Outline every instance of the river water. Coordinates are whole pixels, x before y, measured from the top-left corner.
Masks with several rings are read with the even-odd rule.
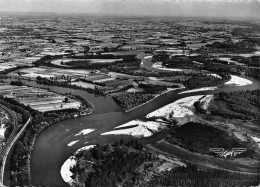
[[[129,136],[121,136],[117,135],[101,136],[101,133],[109,131],[115,127],[135,119],[142,119],[149,113],[157,109],[182,98],[195,95],[210,94],[216,93],[220,91],[234,91],[251,89],[249,90],[260,88],[260,82],[254,79],[250,79],[254,83],[249,86],[219,86],[217,90],[211,91],[205,91],[182,94],[176,94],[182,91],[180,90],[175,90],[164,94],[156,98],[152,101],[128,113],[123,113],[119,111],[119,108],[110,97],[95,96],[86,92],[67,88],[44,86],[46,85],[38,85],[34,82],[23,81],[28,85],[40,87],[44,88],[48,88],[52,91],[62,93],[70,93],[82,96],[82,97],[91,102],[94,107],[93,114],[87,116],[71,119],[57,123],[45,129],[36,140],[31,159],[31,169],[32,185],[50,186],[68,186],[63,180],[60,174],[60,169],[63,163],[78,149],[84,146],[100,143],[101,144],[113,143],[122,139],[129,139]],[[90,128],[96,130],[91,133],[86,135],[74,136],[82,130]],[[8,168],[6,167],[4,184],[8,185],[9,181]],[[79,141],[72,146],[67,145],[73,141]]]

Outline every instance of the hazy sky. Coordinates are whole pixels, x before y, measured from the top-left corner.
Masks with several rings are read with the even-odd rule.
[[[242,17],[260,17],[260,0],[0,0],[0,12],[12,11],[13,12],[64,12],[108,14],[123,15],[141,15],[184,16],[209,16]]]

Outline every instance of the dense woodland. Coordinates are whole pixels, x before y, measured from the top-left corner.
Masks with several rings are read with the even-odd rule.
[[[117,56],[110,54],[106,54],[96,55],[86,54],[88,55],[80,56],[69,56],[69,58],[78,59],[119,59],[123,57],[121,56]],[[122,56],[125,57],[131,57],[131,55],[124,55],[126,56]]]
[[[215,97],[214,102],[211,102],[209,110],[213,113],[211,114],[219,115],[225,118],[230,118],[248,120],[256,119],[260,119],[260,90],[255,90],[251,91],[244,91],[228,92],[230,93],[225,92],[221,92],[215,95]]]
[[[200,58],[200,56],[196,57],[194,57],[183,55],[178,55],[180,56],[175,56],[171,58],[169,57],[165,59],[163,59],[163,63],[162,65],[168,68],[174,68],[191,69],[198,69],[203,65],[196,63],[194,63],[194,61],[198,61],[200,62],[201,60],[205,61],[205,58],[203,59]],[[156,60],[159,57],[155,57]],[[166,57],[168,56],[163,56]]]
[[[255,186],[259,184],[258,176],[252,176],[244,174],[238,173],[231,173],[227,171],[223,170],[215,169],[209,169],[205,170],[203,169],[199,169],[194,165],[189,165],[186,167],[179,167],[169,171],[164,172],[160,175],[155,175],[149,183],[149,186],[173,186],[175,187],[180,186],[209,187],[219,187],[221,186],[230,187]]]
[[[233,29],[232,31],[232,35],[235,36],[241,36],[239,37],[243,36],[247,38],[248,41],[251,38],[247,36],[253,36],[259,34],[260,30],[260,28],[259,24],[254,24],[250,22],[245,23],[246,27],[238,27]],[[256,40],[258,39],[254,38],[252,39]]]
[[[20,81],[12,81],[11,80],[10,85],[20,86],[23,86],[24,84]]]
[[[199,124],[200,123],[189,122],[176,129],[170,133],[166,136],[166,140],[171,143],[176,144],[188,150],[195,152],[200,152],[198,153],[213,155],[217,156],[217,155],[213,153],[208,149],[212,148],[216,148],[220,147],[225,149],[228,150],[233,148],[242,147],[247,147],[246,143],[242,143],[228,134],[228,132],[210,126]],[[254,155],[254,151],[248,149],[247,151],[243,153],[236,156],[236,157],[240,157],[242,158]]]
[[[1,94],[0,99],[0,103],[5,106],[14,111],[17,113],[21,114],[22,118],[22,119],[21,123],[25,123],[31,116],[31,114],[33,114],[37,113],[37,111],[33,109],[28,106],[26,106],[11,98],[4,98]]]
[[[167,86],[163,85],[149,84],[141,84],[143,83],[139,84],[139,87],[143,89],[144,91],[144,93],[149,94],[156,94],[163,91],[167,90]],[[177,85],[176,87],[178,87]]]
[[[222,63],[210,62],[206,62],[204,65],[203,70],[212,71],[210,72],[226,73],[236,74],[240,75],[241,73],[241,72],[245,71],[245,67],[240,66],[236,65],[226,65]]]
[[[211,76],[204,74],[194,74],[190,79],[185,82],[184,81],[184,86],[188,87],[189,88],[197,88],[206,87],[215,86],[219,85],[223,83],[229,79],[229,75],[224,75],[223,73],[222,78],[214,77],[216,76]]]
[[[100,69],[104,68],[112,70],[111,71],[115,70],[121,71],[125,71],[121,68],[125,67],[125,69],[129,69],[129,70],[137,68],[135,67],[138,63],[138,68],[140,68],[140,63],[136,58],[135,56],[131,55],[122,56],[119,58],[123,58],[123,60],[119,60],[111,63],[91,63],[89,59],[118,59],[118,57],[113,55],[86,55],[88,56],[78,57],[70,57],[76,59],[80,59],[78,60],[74,60],[67,62],[63,63],[63,65],[66,65],[70,67],[63,66],[62,68],[67,69]],[[61,66],[51,63],[53,60],[62,58],[62,56],[45,56],[33,63],[36,67],[45,65],[46,66],[52,67],[61,68]],[[85,60],[79,60],[81,59],[87,59]]]
[[[115,102],[125,111],[129,110],[146,102],[150,100],[155,97],[151,94],[135,93],[123,93],[125,94],[121,94],[112,96]]]
[[[237,61],[241,63],[243,63],[249,66],[251,66],[251,68],[246,66],[237,65],[233,63],[228,63],[227,61],[223,61],[208,55],[188,56],[181,55],[177,56],[171,57],[163,53],[162,54],[158,54],[154,56],[152,60],[153,62],[162,61],[163,63],[162,65],[168,68],[181,68],[186,69],[203,70],[220,73],[221,74],[225,73],[226,74],[235,74],[240,75],[244,73],[245,73],[246,76],[252,77],[258,79],[260,79],[260,69],[257,67],[260,67],[260,60],[258,56],[253,56],[248,58],[239,56],[232,57],[231,60]]]
[[[239,42],[235,43],[230,42],[232,41],[220,42],[215,42],[212,44],[207,44],[205,48],[202,48],[197,51],[199,52],[216,53],[225,53],[223,54],[230,53],[251,53],[255,51],[256,51],[254,47],[254,43],[253,43],[249,41],[244,40]]]
[[[77,163],[71,170],[74,175],[73,176],[78,179],[77,186],[83,186],[83,184],[88,187],[101,186],[115,186],[119,185],[128,186],[133,186],[137,184],[139,180],[141,180],[140,176],[142,173],[138,172],[138,168],[145,162],[149,162],[153,160],[153,156],[151,152],[143,150],[143,145],[133,140],[125,144],[121,140],[120,144],[100,146],[98,145],[88,151],[81,151],[75,155]],[[91,161],[92,163],[88,162]]]
[[[245,75],[248,76],[252,77],[256,79],[260,80],[260,69],[254,68],[248,68],[248,71],[247,69]]]
[[[121,72],[123,73],[132,75],[136,76],[147,77],[167,77],[183,75],[184,73],[180,71],[171,71],[173,72],[167,71],[159,71],[161,72],[155,71],[151,71],[144,68],[140,68],[140,67],[134,71],[130,72],[124,71],[126,72]]]
[[[246,65],[256,67],[260,67],[260,56],[243,57],[241,57],[243,56],[235,56],[231,58],[231,60],[236,61],[240,63],[242,63]]]

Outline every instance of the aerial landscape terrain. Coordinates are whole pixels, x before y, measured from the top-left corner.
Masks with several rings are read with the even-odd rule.
[[[76,187],[105,186],[210,186],[214,186],[260,186],[260,19],[250,18],[246,19],[192,16],[145,16],[95,15],[54,13],[2,12],[0,7],[0,186],[72,186]]]

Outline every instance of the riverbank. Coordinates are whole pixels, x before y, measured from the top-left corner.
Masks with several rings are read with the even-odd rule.
[[[124,112],[126,113],[130,112],[136,109],[141,107],[142,106],[151,102],[158,97],[166,94],[172,91],[185,88],[186,87],[182,87],[180,88],[171,88],[166,91],[162,92],[161,94],[157,94],[155,97],[148,101],[144,103],[133,108],[126,111]]]

